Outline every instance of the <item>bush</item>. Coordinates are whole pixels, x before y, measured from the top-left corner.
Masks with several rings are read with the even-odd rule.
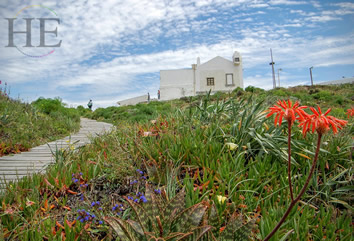
[[[36,100],[37,101],[32,102],[32,105],[38,109],[40,111],[47,114],[51,114],[50,113],[59,111],[62,108],[64,108],[62,101],[59,97],[57,97],[53,99],[46,99],[42,97],[41,97]]]
[[[251,86],[249,86],[245,88],[246,93],[247,92],[256,93],[261,93],[265,91],[266,90],[257,87]]]
[[[313,94],[313,98],[316,99],[324,101],[330,101],[332,98],[333,94],[331,92],[324,90],[322,91],[321,91],[315,94]]]
[[[269,93],[275,96],[286,97],[290,96],[290,93],[288,92],[283,88],[277,88],[277,89],[269,91]]]

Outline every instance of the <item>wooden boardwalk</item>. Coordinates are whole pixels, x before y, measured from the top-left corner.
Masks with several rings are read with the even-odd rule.
[[[0,157],[0,192],[5,186],[5,182],[14,181],[25,176],[30,175],[35,172],[43,172],[48,165],[54,162],[54,158],[53,153],[62,148],[70,148],[72,145],[76,148],[90,142],[90,137],[94,137],[112,129],[113,125],[103,122],[99,122],[85,118],[81,118],[81,126],[79,132],[70,136],[65,137],[65,138],[32,148],[30,151],[8,156]]]

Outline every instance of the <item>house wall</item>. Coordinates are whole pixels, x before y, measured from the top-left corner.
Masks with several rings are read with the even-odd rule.
[[[141,96],[140,96],[124,100],[116,102],[121,106],[134,105],[135,105],[139,103],[146,102],[148,101],[148,95],[143,95]]]
[[[242,64],[238,65],[235,65],[231,62],[220,57],[217,57],[199,66],[198,70],[199,72],[199,85],[196,92],[206,92],[210,90],[213,91],[231,91],[237,87],[243,88]],[[226,74],[233,74],[233,85],[230,86],[226,85]],[[214,86],[207,86],[207,78],[214,78]]]
[[[186,96],[193,96],[194,94],[193,77],[194,79],[194,69],[181,69],[177,70],[160,70],[160,100],[167,100],[180,98]]]

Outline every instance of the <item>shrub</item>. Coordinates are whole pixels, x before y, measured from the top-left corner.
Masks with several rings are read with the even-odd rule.
[[[246,93],[247,92],[256,93],[260,93],[265,91],[266,90],[257,87],[251,86],[249,86],[245,88]]]
[[[332,94],[331,92],[324,90],[322,91],[321,91],[317,93],[313,94],[313,98],[316,99],[324,101],[329,101],[331,100],[333,95]]]

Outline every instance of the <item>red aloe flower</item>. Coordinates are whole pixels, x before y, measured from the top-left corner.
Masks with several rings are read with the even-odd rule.
[[[334,134],[338,133],[338,128],[340,129],[347,124],[347,121],[338,119],[332,116],[326,116],[330,113],[331,109],[329,108],[323,115],[319,105],[318,107],[318,111],[314,108],[310,107],[310,108],[313,113],[312,115],[308,115],[305,119],[301,121],[299,127],[302,127],[303,131],[302,132],[305,137],[306,133],[311,130],[313,134],[315,131],[320,135],[324,134],[332,128]]]
[[[347,114],[348,118],[351,117],[353,117],[354,115],[354,107],[350,108],[352,109],[347,109]]]
[[[277,124],[281,125],[283,117],[285,119],[292,125],[295,121],[297,119],[301,121],[304,120],[307,115],[307,114],[303,109],[307,109],[307,106],[299,106],[299,104],[297,100],[293,106],[292,103],[290,99],[288,99],[288,101],[283,100],[279,100],[277,101],[277,105],[273,105],[275,106],[269,108],[269,112],[266,117],[268,118],[269,117],[276,113],[275,119],[274,121],[275,127]]]

